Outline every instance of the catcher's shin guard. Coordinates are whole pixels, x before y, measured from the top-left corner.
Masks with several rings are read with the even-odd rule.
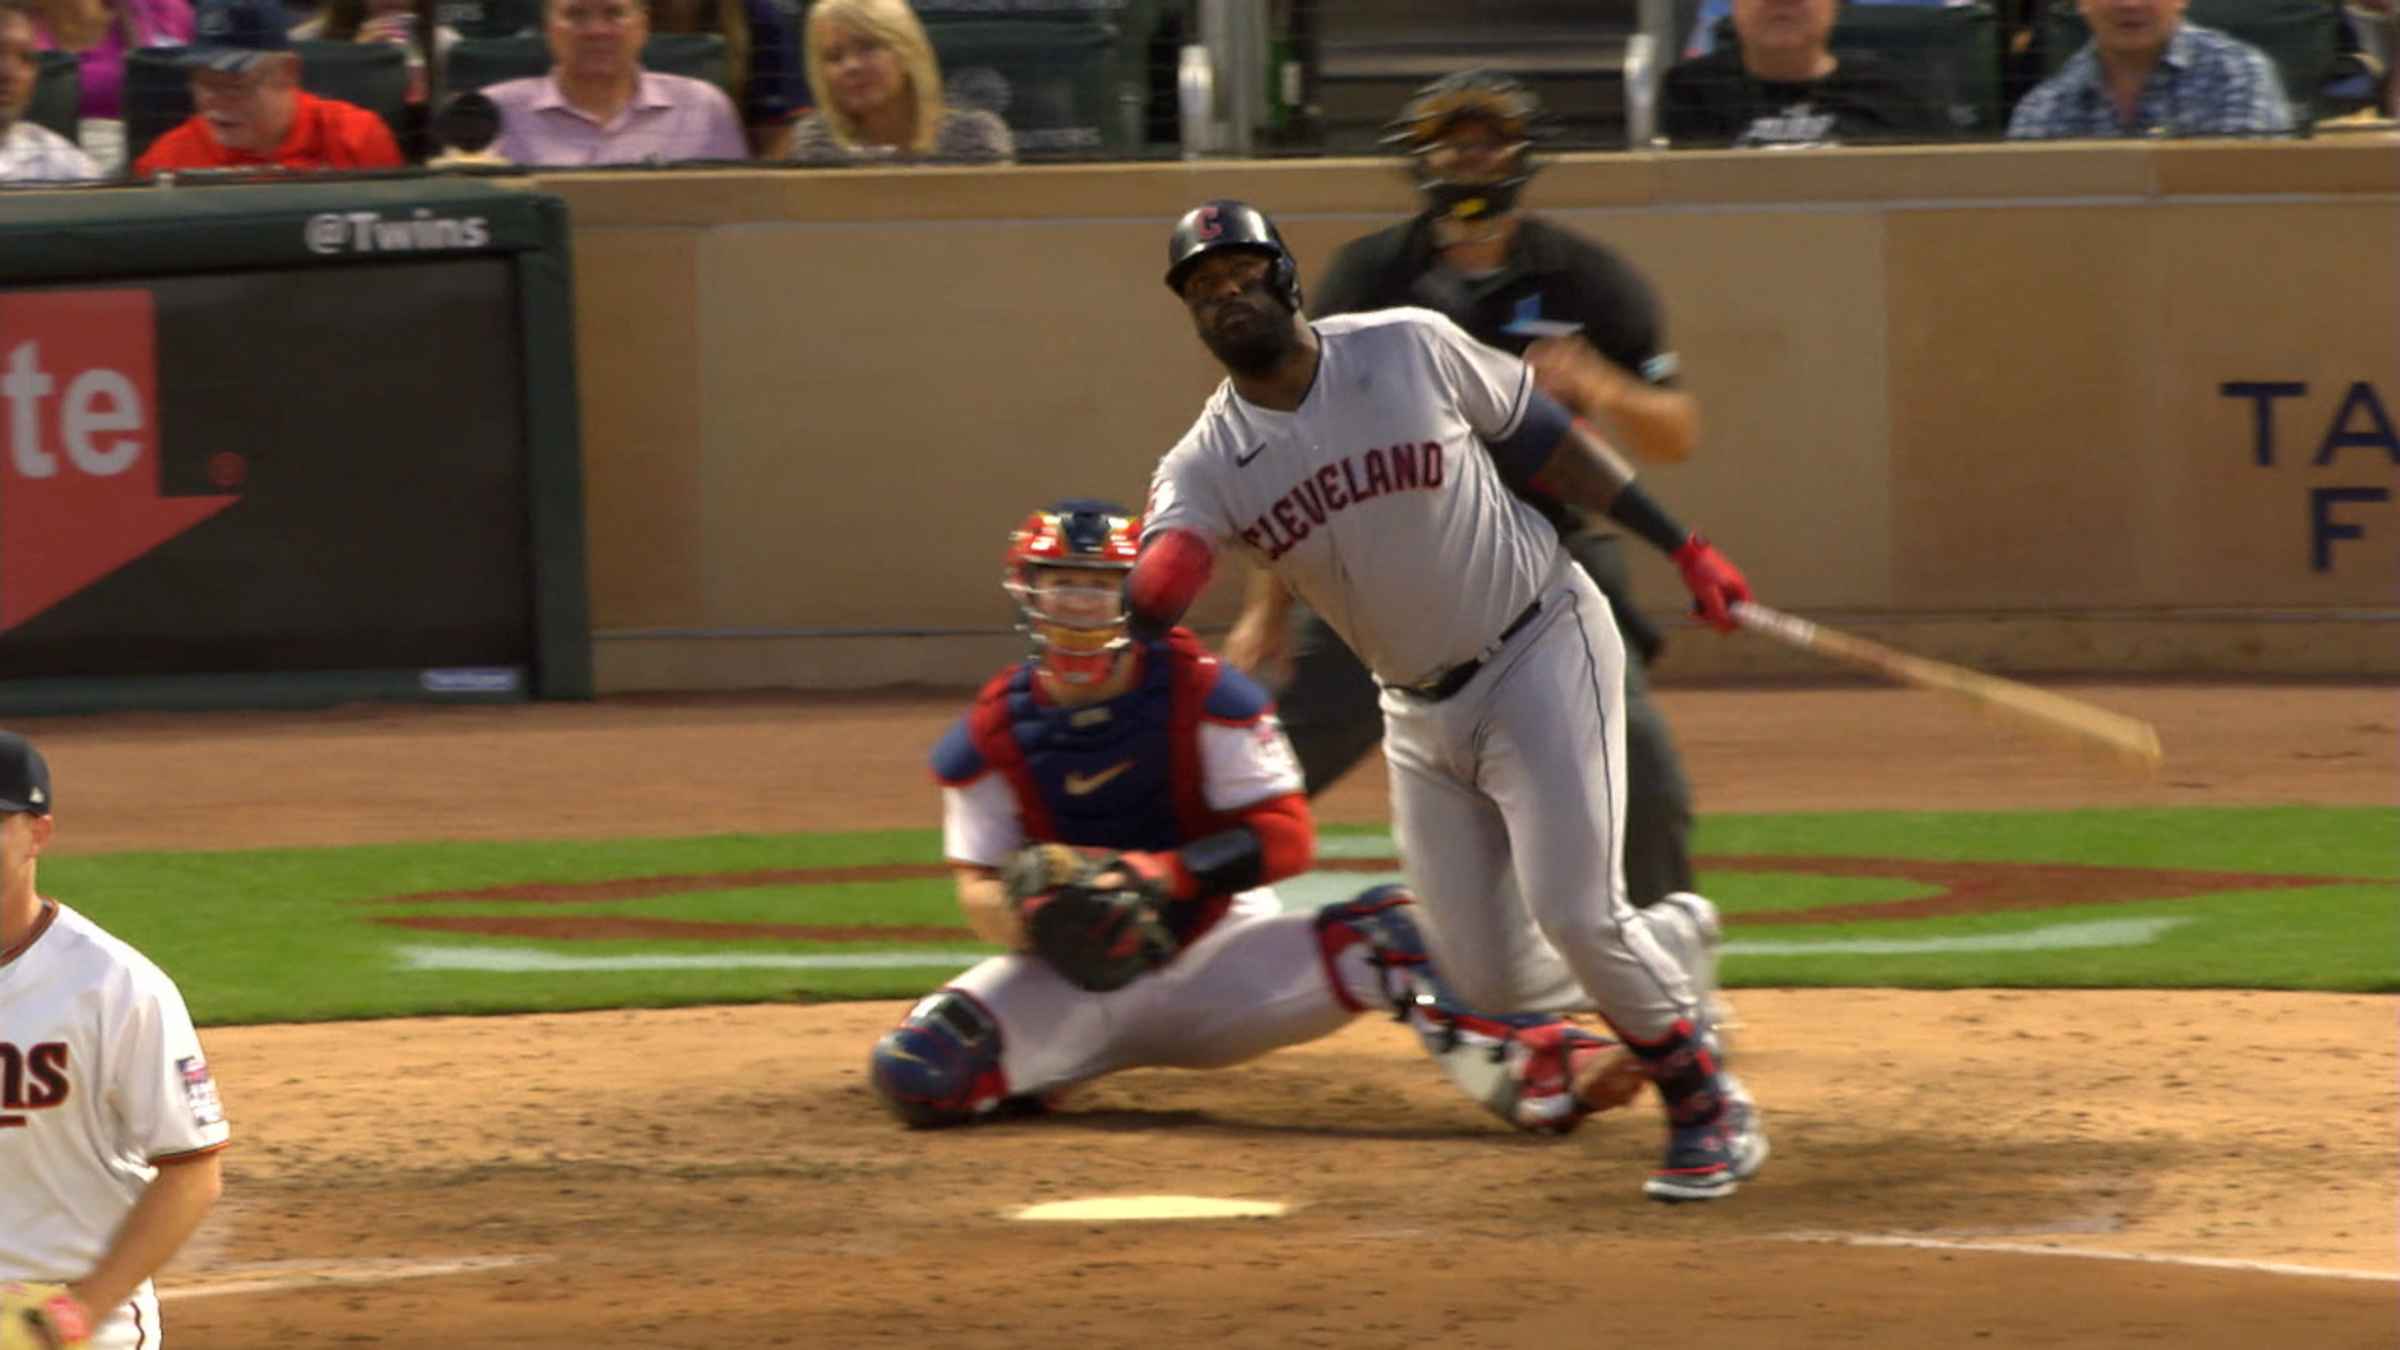
[[[870,1054],[870,1085],[888,1111],[910,1127],[927,1128],[965,1123],[1012,1105],[1000,1061],[1001,1036],[998,1023],[974,998],[956,989],[943,989],[921,1000],[902,1023],[878,1040]]]
[[[1341,979],[1336,959],[1346,947],[1365,942],[1385,1007],[1414,1031],[1446,1077],[1469,1096],[1511,1126],[1534,1133],[1561,1134],[1574,1130],[1593,1109],[1574,1090],[1578,1072],[1617,1044],[1550,1014],[1483,1015],[1459,1001],[1440,980],[1410,911],[1414,901],[1404,886],[1387,884],[1318,911],[1318,938],[1337,994],[1354,1006],[1362,1006]]]

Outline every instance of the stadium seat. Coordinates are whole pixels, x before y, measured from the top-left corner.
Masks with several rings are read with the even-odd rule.
[[[542,28],[542,0],[438,0],[437,9],[440,21],[462,36],[473,38],[498,38],[540,33]]]
[[[2229,34],[2262,49],[2276,65],[2297,126],[2305,128],[2314,122],[2323,88],[2335,67],[2343,20],[2337,0],[2191,0],[2184,16],[2188,21]],[[2090,33],[2072,0],[2053,0],[2045,15],[2043,36],[2045,73],[2053,73],[2086,44]]]
[[[935,41],[947,81],[955,77],[951,59],[944,50],[941,28],[967,22],[1064,24],[1076,29],[1102,23],[1113,31],[1105,56],[1116,92],[1112,118],[1098,122],[1108,154],[1135,154],[1148,136],[1144,126],[1148,106],[1159,86],[1173,83],[1171,61],[1162,77],[1150,46],[1162,23],[1161,0],[1014,0],[1002,9],[988,0],[913,0],[912,6]],[[1089,147],[1050,143],[1079,140],[1090,126],[1055,137],[1043,134],[1060,130],[1069,124],[1019,125],[1017,118],[1001,113],[1021,135],[1020,149],[1039,154],[1050,148],[1065,153],[1091,153]],[[1086,33],[1068,33],[1069,46],[1058,62],[1062,65],[1088,60]],[[1059,69],[1045,82],[1080,82],[1085,72]],[[982,54],[972,48],[978,39],[968,38],[969,56]],[[961,44],[955,33],[947,41]],[[1032,132],[1030,145],[1021,137]]]
[[[1972,138],[1997,138],[2005,131],[2002,90],[2002,29],[1997,12],[1988,4],[1948,6],[1882,5],[1844,5],[1830,41],[1836,52],[1855,51],[1871,55],[1890,68],[1916,72],[1949,107],[1957,135]]]
[[[23,117],[72,141],[77,138],[80,100],[80,60],[74,53],[46,49],[36,53],[37,63],[36,85]]]
[[[1147,92],[1131,98],[1120,70],[1120,33],[1115,23],[1088,13],[1072,18],[1017,14],[991,18],[959,18],[927,14],[924,23],[941,66],[950,103],[996,112],[1009,126],[1022,159],[1131,155],[1141,149]]]

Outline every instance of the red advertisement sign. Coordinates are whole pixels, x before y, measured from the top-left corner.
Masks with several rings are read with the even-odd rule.
[[[229,507],[239,495],[167,496],[163,490],[154,306],[148,289],[119,289],[0,294],[0,497],[0,632],[16,627]]]

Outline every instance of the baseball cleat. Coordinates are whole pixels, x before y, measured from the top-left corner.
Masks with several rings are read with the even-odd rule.
[[[1768,1158],[1769,1146],[1757,1108],[1744,1087],[1730,1074],[1720,1075],[1726,1101],[1714,1120],[1671,1128],[1665,1159],[1643,1186],[1646,1196],[1667,1204],[1721,1199],[1734,1193],[1739,1183],[1755,1176]]]

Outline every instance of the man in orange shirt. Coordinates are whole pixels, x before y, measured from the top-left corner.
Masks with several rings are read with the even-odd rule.
[[[144,178],[164,170],[276,168],[304,171],[400,167],[404,161],[389,129],[375,113],[351,104],[316,97],[300,89],[300,62],[289,41],[285,17],[278,0],[213,0],[197,10],[195,42],[185,50],[196,114],[161,137],[135,162],[134,177]]]

